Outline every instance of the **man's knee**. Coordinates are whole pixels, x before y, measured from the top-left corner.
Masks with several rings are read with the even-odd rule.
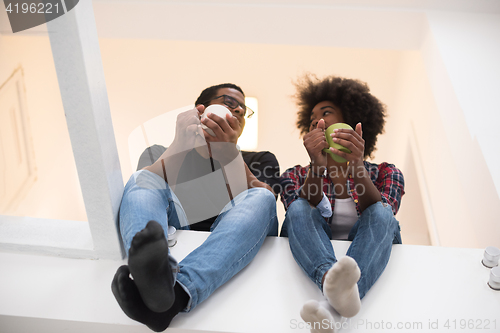
[[[151,190],[162,190],[169,189],[168,185],[163,178],[154,173],[150,172],[146,170],[138,171],[131,176],[135,178],[135,186],[142,189]]]
[[[276,209],[276,198],[272,192],[265,188],[257,187],[259,188],[253,188],[249,190],[256,203],[260,206],[255,208],[264,209],[270,209],[275,211]]]

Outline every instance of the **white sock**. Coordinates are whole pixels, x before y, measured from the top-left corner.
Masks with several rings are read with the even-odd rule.
[[[327,273],[323,285],[323,293],[330,304],[341,316],[349,318],[355,316],[359,311],[361,305],[357,283],[360,278],[361,272],[355,260],[350,257],[346,256],[337,261]]]
[[[333,317],[329,311],[329,310],[322,306],[315,300],[309,300],[304,304],[300,314],[302,318],[305,322],[310,324],[311,329],[310,330],[311,333],[335,333],[335,323]]]

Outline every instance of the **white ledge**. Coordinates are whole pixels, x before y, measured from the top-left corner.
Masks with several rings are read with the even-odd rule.
[[[24,217],[0,215],[0,251],[23,253],[27,253],[62,256],[76,258],[96,258],[99,256],[93,253],[93,242],[88,222],[84,221],[76,221],[45,219],[28,217]]]
[[[474,332],[478,329],[453,329],[453,319],[458,326],[461,320],[474,320],[473,325],[485,325],[485,320],[490,320],[490,330],[496,319],[496,332],[500,331],[500,292],[494,291],[487,286],[489,270],[481,264],[483,250],[402,245],[394,245],[390,261],[384,273],[363,299],[361,312],[351,320],[350,326],[341,332],[365,332],[371,329],[365,326],[371,323],[373,331],[381,332],[386,331],[372,326],[391,323],[394,331],[397,323],[408,325],[421,322],[421,328],[399,330],[406,332],[431,332],[448,331],[444,326],[447,320],[451,331]],[[47,332],[150,332],[148,328],[128,318],[120,309],[111,292],[110,286],[115,270],[127,260],[85,260],[7,253],[0,253],[1,272],[0,277],[0,327],[7,328],[6,332],[40,331],[41,326]],[[288,239],[271,237],[266,240],[261,250],[250,264],[189,314],[180,314],[172,322],[168,332],[308,332],[299,316],[302,304],[309,299],[323,300],[323,296],[316,286],[308,279],[295,262],[289,250]],[[209,233],[180,230],[178,242],[171,252],[180,260],[202,243]],[[350,242],[332,241],[338,258],[344,256]],[[439,330],[429,327],[438,321]]]

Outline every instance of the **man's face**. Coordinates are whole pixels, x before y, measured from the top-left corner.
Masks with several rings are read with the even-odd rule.
[[[235,89],[231,88],[219,88],[215,97],[220,97],[210,101],[207,106],[215,104],[223,105],[231,111],[232,115],[236,117],[240,125],[241,130],[238,136],[242,134],[243,129],[245,125],[245,111],[243,107],[241,107],[245,105],[245,100],[243,94],[239,91]],[[238,103],[235,108],[235,103],[231,103],[231,99],[233,99]]]

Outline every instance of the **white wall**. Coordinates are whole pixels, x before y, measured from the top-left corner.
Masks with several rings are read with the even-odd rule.
[[[402,11],[387,8],[375,10],[358,3],[359,8],[335,7],[321,4],[307,8],[259,4],[242,16],[248,6],[240,4],[225,9],[223,4],[154,3],[158,11],[135,12],[131,3],[95,1],[95,10],[111,109],[125,182],[132,171],[129,166],[126,136],[131,130],[144,121],[164,112],[191,103],[205,86],[230,80],[242,86],[248,95],[258,97],[260,105],[259,150],[270,150],[276,154],[283,169],[296,164],[305,164],[308,160],[295,126],[295,109],[291,96],[294,91],[292,81],[306,71],[352,77],[368,82],[374,94],[389,106],[389,116],[385,135],[379,138],[375,161],[390,161],[411,174],[411,159],[407,153],[410,133],[414,132],[427,186],[424,192],[428,193],[442,246],[481,247],[498,243],[494,236],[500,233],[498,214],[498,171],[493,167],[499,158],[494,147],[499,135],[493,126],[498,120],[497,105],[499,66],[495,59],[500,58],[498,41],[499,24],[498,15],[439,12],[409,7]],[[55,128],[65,128],[61,104],[46,37],[9,36],[1,35],[0,78],[5,78],[21,62],[25,71],[29,111],[36,124],[37,145],[51,148],[50,158],[39,166],[62,195],[58,200],[44,194],[43,187],[34,188],[30,203],[23,206],[27,215],[73,219],[86,220],[67,134],[53,134]],[[214,13],[213,19],[239,14],[240,22],[228,31],[225,26],[208,24],[204,21],[208,12]],[[405,221],[418,215],[412,213],[422,203],[410,204],[404,200],[399,218]],[[178,13],[170,20],[159,20],[157,15]],[[363,34],[362,26],[371,27],[370,34]],[[301,9],[301,20],[292,20]],[[258,16],[262,19],[258,25],[253,24]],[[184,39],[193,41],[175,41],[166,39]],[[63,171],[73,175],[66,179]],[[107,15],[114,9],[117,15]],[[459,9],[466,12],[465,4]]]
[[[464,178],[462,186],[456,180],[461,178],[455,168],[445,165],[455,165],[450,144],[442,129],[447,127],[442,123],[420,51],[406,51],[375,50],[304,46],[135,40],[101,39],[100,43],[111,109],[119,153],[125,182],[132,172],[128,155],[128,133],[141,123],[159,114],[192,102],[203,88],[209,85],[229,81],[241,85],[247,94],[258,98],[260,105],[259,150],[269,150],[275,153],[283,170],[296,164],[306,164],[308,159],[295,125],[296,110],[292,97],[294,90],[292,81],[305,72],[310,71],[320,76],[332,73],[367,81],[374,94],[387,104],[389,113],[385,134],[380,137],[374,162],[388,161],[396,164],[408,176],[412,166],[407,163],[409,124],[413,121],[421,151],[442,246],[477,247],[493,244],[495,240],[476,235],[478,222],[472,223],[474,214],[468,207],[463,187],[472,183]],[[62,169],[72,174],[70,182],[55,181],[57,185],[72,193],[80,195],[78,182],[61,110],[48,117],[42,117],[49,111],[45,108],[38,113],[43,119],[35,121],[34,134],[38,136],[37,156],[41,154],[41,140],[56,140],[61,148],[47,156],[47,164],[55,157],[73,165]],[[66,195],[57,200],[50,196],[35,197],[35,187],[30,200],[24,204],[26,215],[56,218],[44,211],[56,212],[65,219],[85,220],[83,202]],[[410,198],[418,188],[412,188],[415,180],[408,179],[406,191],[411,193],[405,197],[398,217],[403,227],[403,235],[411,243],[427,244],[424,240],[416,241],[415,229],[422,226],[418,212],[421,203]],[[14,38],[22,40],[25,46],[37,47],[38,57],[50,51],[46,37],[5,37],[1,40],[13,43]],[[480,198],[475,205],[491,206],[479,213],[480,221],[490,221],[495,225],[493,216],[483,216],[496,206]],[[55,84],[55,73],[45,75],[43,90]],[[27,88],[30,112],[44,103],[34,101],[31,91]],[[26,74],[30,76],[29,53],[27,50],[22,61]],[[285,213],[280,202],[278,206],[281,222]],[[26,85],[37,86],[36,91],[42,89],[28,78]],[[226,49],[237,50],[237,57]],[[54,134],[59,127],[61,133],[48,135],[47,130]],[[47,126],[42,122],[50,120],[52,125]],[[56,94],[57,102],[60,106],[60,96]],[[54,170],[55,176],[62,175]],[[55,148],[56,144],[46,144]],[[429,123],[435,126],[429,129]]]
[[[407,174],[417,173],[411,171],[411,158],[407,158],[408,143],[407,139],[412,127],[415,131],[421,159],[435,215],[443,246],[458,246],[483,247],[483,244],[500,246],[498,242],[498,213],[495,209],[499,206],[496,198],[497,192],[489,175],[490,170],[482,153],[485,147],[473,140],[467,141],[460,134],[471,130],[461,109],[466,107],[457,95],[468,94],[475,81],[459,89],[456,81],[451,73],[461,73],[449,65],[449,60],[468,50],[443,47],[443,38],[434,33],[436,22],[442,23],[444,27],[449,27],[445,19],[437,21],[432,17],[426,39],[421,51],[406,51],[401,54],[382,53],[381,58],[388,57],[390,64],[384,67],[385,62],[378,62],[387,72],[382,86],[387,83],[391,94],[386,96],[386,89],[380,88],[380,81],[372,80],[368,72],[356,70],[373,65],[375,61],[371,61],[355,50],[335,50],[344,56],[337,58],[336,67],[325,68],[329,71],[338,70],[341,75],[359,74],[362,79],[368,81],[375,94],[388,104],[391,116],[385,131],[396,139],[392,139],[389,135],[380,139],[376,160],[388,160],[394,162],[404,170],[410,170]],[[47,329],[53,326],[25,317],[48,318],[55,318],[46,314],[54,309],[45,306],[54,294],[63,300],[57,305],[64,304],[64,310],[57,312],[57,317],[71,313],[78,313],[78,323],[69,328],[67,323],[52,322],[62,331],[74,328],[80,324],[80,331],[89,330],[83,323],[95,320],[95,313],[98,317],[113,318],[113,313],[130,323],[113,302],[114,306],[103,307],[104,311],[97,313],[95,307],[96,302],[101,305],[113,301],[109,289],[109,282],[114,270],[121,262],[105,262],[101,260],[72,260],[67,264],[63,258],[44,258],[40,256],[10,255],[1,260],[10,267],[2,277],[8,282],[1,284],[13,294],[1,304],[6,309],[1,315],[21,313],[21,317],[11,317],[7,324],[13,324],[12,331],[22,331],[24,327]],[[121,158],[124,158],[120,141],[123,135],[118,133],[119,127],[132,128],[135,122],[141,121],[144,112],[159,112],[163,105],[150,102],[151,97],[163,96],[166,87],[175,92],[174,96],[175,106],[184,105],[184,99],[192,100],[193,92],[215,82],[207,79],[195,80],[198,85],[191,91],[183,90],[193,81],[169,82],[167,79],[174,69],[160,69],[157,74],[164,74],[164,82],[156,77],[152,85],[147,80],[141,81],[141,70],[129,67],[137,63],[142,64],[138,59],[124,59],[118,53],[114,59],[105,54],[114,54],[104,44],[102,48],[108,89],[112,86],[118,87],[116,91],[109,91],[110,99]],[[72,157],[67,134],[53,134],[55,128],[65,129],[64,122],[60,119],[46,117],[47,108],[62,111],[59,100],[55,97],[58,93],[53,84],[55,76],[51,62],[44,62],[39,67],[37,62],[40,57],[46,58],[49,53],[46,46],[42,46],[36,38],[24,39],[23,54],[13,53],[8,47],[12,45],[6,36],[0,36],[0,83],[6,78],[18,64],[22,63],[25,72],[29,110],[39,110],[40,105],[49,104],[41,113],[33,111],[32,122],[40,133],[38,142],[49,141],[51,147],[67,147],[62,150],[52,150],[53,155],[60,152],[65,160],[61,165],[71,165]],[[421,258],[422,253],[427,252],[435,258],[436,251],[443,253],[443,258],[470,258],[471,267],[486,273],[477,273],[477,281],[483,288],[481,292],[493,292],[486,286],[487,270],[479,264],[480,250],[450,250],[429,248],[429,251],[421,248],[416,250],[415,258]],[[62,211],[61,205],[71,210],[69,204],[77,201],[63,199],[70,198],[67,183],[77,184],[74,164],[71,166],[73,178],[61,177],[61,173],[55,170],[53,179],[61,180],[61,197],[57,199],[43,191],[45,207],[53,207],[56,212]],[[282,108],[293,109],[293,104],[283,98],[280,105],[273,104],[270,96],[272,92],[281,93],[292,90],[289,80],[297,75],[298,70],[285,78],[275,81],[276,85],[284,86],[283,91],[271,89],[267,98],[263,98],[266,102],[266,108],[273,111]],[[68,284],[56,284],[51,276],[64,277],[75,275],[79,270],[84,272],[77,277],[81,277],[91,273],[91,279],[84,279],[83,288],[72,288],[68,294]],[[307,156],[297,156],[297,162],[288,159],[287,146],[277,142],[261,141],[262,148],[266,150],[267,146],[278,149],[280,161],[284,164],[305,163]],[[480,70],[490,71],[495,66],[494,58],[485,60],[480,57],[488,54],[481,52],[472,56],[466,66],[478,66]],[[25,274],[25,268],[41,267],[41,272],[49,278],[36,279],[34,284],[29,281],[30,274]],[[136,103],[130,106],[121,101],[136,93],[136,86],[147,85],[151,91],[141,88],[144,92],[143,96],[129,98]],[[476,171],[472,173],[463,172],[461,163],[464,159],[460,149],[467,151],[469,161],[474,161],[465,171]],[[203,59],[198,48],[192,46],[181,49],[190,51],[189,57]],[[306,64],[315,67],[306,69],[321,71],[320,64],[315,57],[315,61],[303,60]],[[469,41],[479,40],[488,35],[487,29],[474,34]],[[253,89],[247,81],[239,82],[249,94],[261,93]],[[217,83],[223,76],[212,68],[210,73]],[[427,300],[409,297],[406,299],[420,306]],[[478,299],[476,294],[466,292],[463,299],[467,300]],[[491,120],[494,114],[490,111],[484,113],[485,123]],[[343,62],[347,57],[359,62],[355,65],[348,65]],[[133,20],[127,18],[123,21],[130,26],[129,32],[134,29]],[[285,124],[276,126],[276,130],[286,134]],[[487,305],[475,307],[478,311],[491,310]],[[125,328],[114,326],[101,329],[111,331]],[[27,292],[24,286],[35,287],[36,293]],[[148,53],[146,59],[154,57],[161,60],[161,56]],[[123,110],[133,107],[135,112],[128,115]],[[471,20],[465,20],[465,28],[478,27],[469,24]],[[387,271],[386,278],[393,279],[398,277]],[[289,129],[288,137],[296,138],[296,133]],[[484,110],[490,110],[494,101],[490,101]],[[233,57],[239,57],[239,52],[230,50]],[[423,284],[426,288],[433,285],[430,280]],[[265,70],[275,73],[272,67],[264,66]],[[64,281],[72,283],[79,280],[68,278]],[[44,95],[37,99],[33,99],[34,93]],[[402,42],[398,45],[414,45],[414,38],[410,44]],[[135,79],[131,84],[126,80],[129,76]],[[372,40],[370,45],[379,45],[377,40]],[[66,297],[72,293],[78,293],[77,297]],[[302,40],[308,40],[308,35],[301,35]],[[52,78],[40,85],[41,79]],[[390,1],[385,1],[391,6],[398,5]],[[133,54],[141,53],[136,50],[128,50]],[[44,72],[51,67],[52,75]],[[131,330],[139,329],[134,322]],[[432,1],[439,6],[444,1]],[[409,257],[395,255],[393,259]],[[362,43],[348,46],[363,47]],[[279,61],[274,61],[269,64],[276,66]],[[226,46],[229,44],[221,43],[214,46]],[[382,44],[390,48],[393,43]],[[294,50],[287,46],[283,46],[285,50]],[[367,306],[366,309],[375,309],[378,307]],[[425,261],[426,268],[432,261]],[[484,3],[484,1],[467,2],[470,3]],[[351,71],[343,71],[346,65]],[[271,140],[275,140],[275,136],[268,135]],[[405,208],[404,198],[401,216]],[[397,272],[409,272],[397,268]],[[127,44],[124,40],[114,42]],[[89,270],[88,264],[96,266]],[[469,275],[460,275],[470,280]],[[464,1],[458,1],[463,8]],[[286,61],[288,54],[280,61]],[[29,209],[37,207],[30,204]],[[122,162],[123,167],[130,165]],[[396,278],[396,282],[405,281]],[[94,293],[102,289],[103,293]],[[110,66],[117,68],[110,71]],[[484,228],[489,221],[489,228]],[[423,268],[424,275],[429,276]],[[24,299],[28,302],[18,303]],[[350,41],[347,37],[342,41]],[[105,17],[110,20],[112,15]],[[434,264],[439,265],[438,259]],[[236,70],[233,66],[230,71]]]
[[[407,149],[409,137],[414,133],[418,150],[411,153],[418,153],[427,188],[422,195],[428,194],[432,211],[441,245],[457,247],[485,247],[491,245],[499,246],[500,223],[498,219],[500,203],[494,180],[499,170],[494,164],[498,154],[499,133],[496,129],[499,107],[495,99],[500,93],[500,84],[496,82],[498,66],[498,43],[494,43],[498,28],[492,21],[498,22],[498,16],[486,15],[430,13],[421,51],[407,51],[401,59],[394,115],[386,128],[397,140],[386,136],[380,143],[383,148],[379,151],[379,155],[402,166],[403,171],[412,167],[403,160],[404,155],[394,153]],[[403,199],[402,211],[398,218],[406,218],[405,211],[408,203]]]
[[[475,235],[475,229],[478,222],[471,223],[470,217],[467,213],[467,203],[462,190],[458,181],[461,177],[451,155],[451,146],[444,132],[445,128],[454,124],[442,120],[431,88],[426,74],[424,62],[419,52],[408,52],[403,60],[398,95],[396,106],[398,118],[396,124],[390,124],[397,140],[392,140],[392,146],[387,154],[397,151],[406,150],[413,131],[418,150],[413,151],[414,154],[420,154],[420,158],[431,204],[441,245],[459,247],[480,247],[479,242]],[[411,165],[404,165],[403,169],[411,167]],[[405,157],[400,155],[397,159]],[[403,198],[403,208],[405,203]]]
[[[428,21],[438,52],[441,57],[452,88],[464,117],[469,134],[464,140],[472,139],[477,141],[493,179],[498,194],[500,192],[500,158],[498,144],[500,137],[498,126],[500,122],[500,105],[498,98],[500,91],[500,61],[500,15],[461,13],[447,13],[433,12],[428,14]],[[446,132],[450,136],[457,135],[457,128]],[[464,152],[454,150],[453,154],[456,158]]]
[[[257,97],[259,102],[259,145],[257,150],[270,150],[276,154],[283,168],[309,162],[304,148],[297,151],[297,147],[302,148],[302,141],[295,126],[297,110],[292,95],[296,92],[292,82],[305,72],[311,72],[323,76],[329,74],[358,78],[368,82],[374,94],[386,103],[391,104],[393,99],[397,67],[400,55],[399,51],[350,49],[324,47],[223,43],[216,43],[101,39],[100,44],[113,118],[123,170],[128,162],[127,140],[130,132],[143,122],[160,114],[193,102],[204,87],[223,82],[233,82],[241,86],[247,95]],[[127,180],[132,170],[124,170],[124,176]]]
[[[499,187],[500,173],[498,169],[498,143],[500,135],[497,129],[500,108],[496,99],[500,92],[500,85],[497,80],[500,69],[498,62],[500,55],[499,41],[500,31],[500,15],[437,13],[429,13],[429,26],[422,48],[422,53],[431,90],[435,99],[438,113],[432,119],[443,124],[434,132],[439,133],[442,142],[448,142],[446,153],[439,152],[434,159],[429,158],[426,163],[431,164],[436,158],[445,160],[441,166],[446,169],[439,172],[443,178],[449,177],[439,191],[444,194],[445,206],[441,209],[442,221],[439,226],[444,237],[450,238],[445,244],[452,246],[477,240],[475,246],[480,247],[491,245],[500,246],[500,222],[498,218],[500,211]],[[451,238],[451,234],[457,234],[456,238]]]
[[[101,39],[100,44],[114,126],[125,182],[132,172],[128,154],[128,136],[132,130],[143,122],[167,111],[191,103],[205,87],[222,82],[234,82],[242,86],[247,95],[258,97],[260,110],[259,150],[268,150],[275,153],[283,170],[297,164],[308,164],[308,157],[295,127],[296,109],[292,96],[295,91],[292,82],[305,72],[311,72],[321,76],[331,74],[355,78],[368,82],[374,94],[389,106],[390,113],[394,92],[401,51],[352,49],[325,47],[227,43],[181,42],[169,41]],[[6,60],[1,63],[4,76],[10,75],[9,71],[21,64],[25,72],[29,112],[31,116],[37,161],[39,168],[39,179],[17,211],[17,215],[84,221],[86,217],[64,117],[49,45],[47,37],[21,36],[1,36],[1,40],[8,52],[2,53]],[[280,202],[278,206],[280,222],[284,219],[284,210]]]
[[[185,42],[156,40],[101,39],[100,44],[111,109],[124,180],[126,182],[131,173],[128,148],[128,134],[145,121],[165,112],[192,103],[203,89],[211,85],[226,82],[233,82],[241,86],[247,95],[255,97],[259,100],[259,144],[256,150],[269,150],[277,156],[282,171],[297,164],[308,165],[309,159],[295,125],[297,111],[292,95],[296,92],[292,82],[305,72],[315,73],[320,77],[332,74],[360,79],[367,82],[375,95],[387,104],[391,113],[401,52],[392,50],[349,49],[343,48],[304,46],[230,43]],[[284,210],[280,202],[278,207],[280,223],[284,218]]]
[[[437,1],[416,3],[409,1],[375,1],[370,8],[362,1],[343,2],[327,3],[320,1],[304,3],[300,1],[276,1],[268,5],[253,1],[251,5],[236,2],[231,6],[207,1],[195,4],[171,3],[154,4],[155,11],[135,10],[132,2],[116,7],[114,3],[98,0],[96,19],[101,37],[201,40],[214,42],[203,45],[228,45],[219,42],[268,43],[279,49],[276,44],[292,44],[281,46],[288,50],[299,50],[301,45],[321,45],[320,52],[302,54],[298,63],[294,63],[294,53],[283,55],[280,63],[267,62],[266,70],[269,77],[281,73],[275,67],[281,65],[296,66],[295,72],[286,73],[287,79],[276,81],[272,91],[294,92],[289,82],[305,69],[318,73],[332,73],[359,78],[368,82],[372,89],[389,107],[390,115],[386,129],[387,134],[379,139],[376,161],[389,160],[411,175],[411,159],[407,155],[409,136],[415,135],[412,142],[418,146],[411,154],[417,154],[423,170],[416,170],[421,175],[419,182],[408,182],[407,191],[422,190],[423,202],[407,204],[404,199],[399,217],[404,220],[419,218],[413,211],[426,201],[426,216],[430,212],[442,246],[482,247],[499,244],[500,224],[497,220],[498,190],[492,182],[499,177],[493,167],[498,156],[491,142],[499,142],[494,127],[497,107],[494,100],[498,93],[498,46],[498,4],[491,2]],[[272,134],[280,133],[294,139],[289,146],[301,144],[294,131],[286,133],[277,125],[277,131],[260,134],[260,149],[269,149],[276,153],[282,166],[308,162],[305,154],[283,146]],[[387,60],[391,67],[372,68],[382,63],[362,55],[372,48],[402,50],[400,54]],[[217,54],[224,59],[225,51],[240,59],[243,64],[261,63],[262,56],[257,51],[249,58],[237,49],[230,48]],[[260,106],[275,113],[282,107],[294,109],[290,100],[275,104],[258,93],[265,104]],[[205,46],[198,49],[186,49],[192,62],[203,61]],[[251,94],[258,90],[241,81],[242,73],[238,71],[237,81]],[[226,17],[238,17],[238,23],[227,29]],[[371,67],[381,84],[364,70],[364,65]],[[489,126],[485,131],[478,130],[477,120]],[[419,184],[423,180],[426,188],[412,189],[410,184]],[[350,56],[334,58],[343,51],[352,52]],[[121,12],[110,20],[110,10]],[[140,17],[141,24],[126,24]],[[203,69],[220,78],[220,72]],[[288,129],[293,128],[293,118],[289,118]],[[178,53],[175,45],[167,53]],[[380,87],[392,90],[387,96]],[[468,163],[464,165],[464,150],[468,158]],[[469,139],[463,134],[472,129]],[[470,116],[471,112],[475,115],[480,105],[479,116]],[[266,60],[276,53],[268,52]],[[322,52],[331,47],[332,53]],[[269,138],[270,148],[264,147]],[[157,16],[169,18],[161,21]]]
[[[37,179],[33,186],[16,210],[9,213],[13,215],[55,219],[85,221],[86,215],[69,138],[50,46],[48,37],[42,36],[0,35],[0,86],[8,79],[15,69],[21,67],[23,71],[28,112],[35,153],[35,161],[37,169]]]

